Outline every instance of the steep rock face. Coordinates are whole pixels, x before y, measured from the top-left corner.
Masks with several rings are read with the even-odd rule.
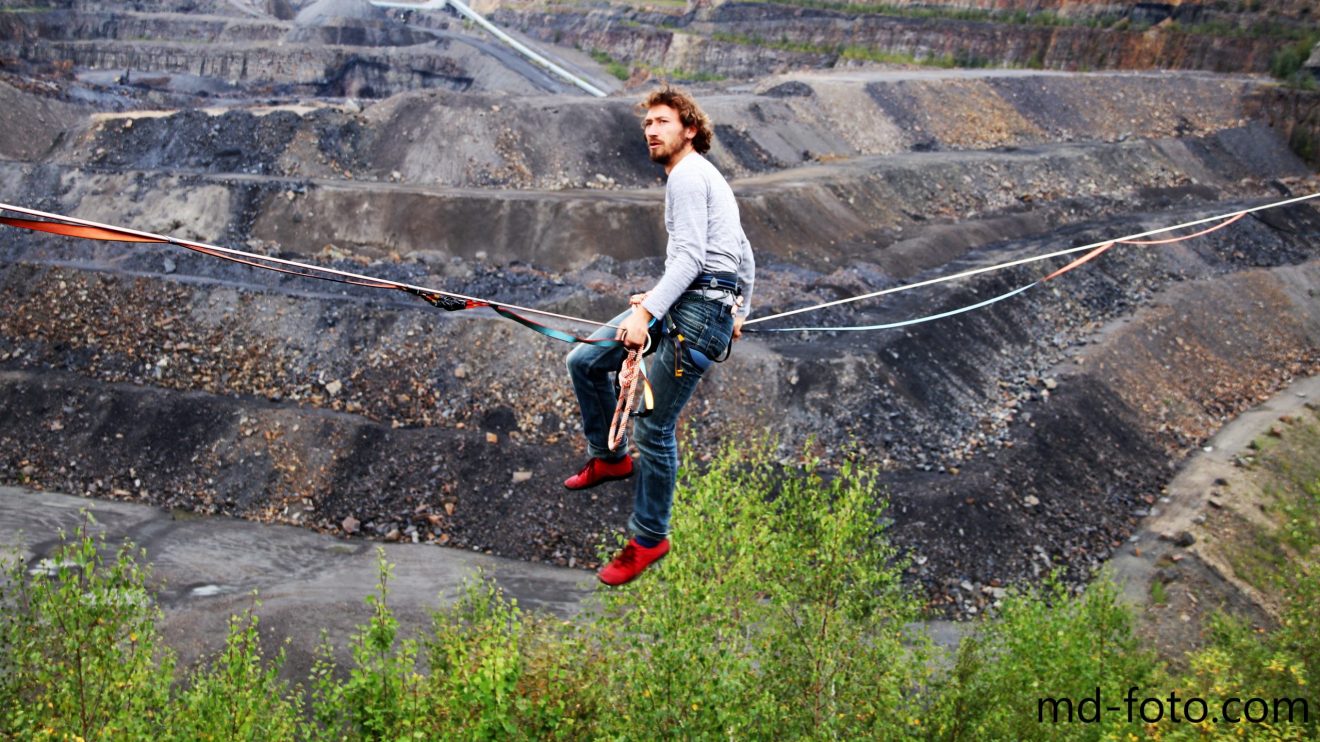
[[[1317,43],[1313,48],[1310,56],[1305,64],[1306,68],[1310,70],[1320,81],[1320,43]]]
[[[377,52],[361,51],[347,47],[309,46],[287,49],[262,43],[213,45],[203,53],[181,45],[165,43],[108,44],[79,42],[53,42],[36,46],[25,52],[26,59],[40,63],[72,62],[75,66],[106,70],[150,70],[154,73],[193,75],[285,94],[376,97],[401,88],[442,87],[461,90],[473,87],[476,78],[465,62],[481,66],[482,58],[466,45],[437,42],[437,48],[414,51],[410,49],[383,49]],[[534,88],[527,86],[521,89],[530,92]]]
[[[1198,69],[1224,72],[1265,71],[1281,42],[1277,38],[1246,33],[1216,35],[1184,31],[1173,25],[1140,30],[1119,27],[1097,28],[1083,23],[1051,26],[949,18],[899,17],[766,4],[740,2],[723,4],[693,16],[658,18],[627,10],[500,10],[494,17],[539,39],[604,51],[614,58],[664,69],[683,70],[743,78],[782,72],[793,68],[846,66],[858,60],[909,57],[918,60],[947,59],[965,65],[1002,65],[1064,69]]]
[[[1306,19],[1316,12],[1309,0],[1172,0],[1168,2],[1124,3],[1108,0],[894,0],[885,4],[897,8],[908,8],[926,11],[937,10],[951,11],[968,10],[1009,13],[1014,12],[1054,12],[1064,17],[1081,18],[1142,14],[1160,21],[1167,17],[1187,18],[1214,15],[1255,20],[1262,14],[1293,19]]]
[[[1118,3],[1108,1],[1066,0],[899,0],[885,3],[878,13],[919,18],[956,18],[1013,24],[1115,26],[1134,26],[1145,27],[1171,22],[1197,28],[1222,32],[1235,29],[1237,33],[1259,33],[1262,28],[1275,32],[1280,28],[1303,30],[1315,20],[1317,9],[1309,0],[1212,0],[1175,0],[1167,2]],[[746,0],[722,0],[715,2],[694,3],[696,16],[700,18],[727,5],[735,5]],[[847,3],[822,3],[816,7],[845,7]]]
[[[283,0],[132,0],[122,3],[103,0],[56,0],[45,4],[79,11],[100,12],[110,10],[124,10],[138,12],[151,12],[182,13],[241,17],[263,12],[268,8],[277,9]],[[18,5],[28,4],[19,0]]]
[[[193,44],[212,44],[224,42],[278,42],[290,29],[287,23],[267,19],[216,15],[127,12],[121,11],[60,11],[24,13],[19,21],[24,28],[24,36],[31,41],[41,40],[70,42],[98,40],[136,42],[169,42]]]
[[[1320,167],[1320,92],[1299,90],[1280,87],[1262,88],[1248,98],[1246,110],[1248,115],[1268,122],[1270,126],[1279,129],[1294,151],[1313,167]]]
[[[423,24],[405,24],[365,2],[324,1],[304,6],[300,21],[284,20],[295,8],[273,8],[238,2],[178,10],[177,3],[145,3],[127,7],[109,3],[77,3],[55,9],[0,13],[0,58],[8,70],[40,75],[67,75],[71,68],[79,80],[94,86],[117,87],[112,94],[151,100],[149,107],[195,106],[201,98],[254,96],[385,97],[401,91],[437,88],[515,93],[563,92],[572,88],[485,37],[450,30],[444,17],[428,17]],[[107,91],[97,89],[83,95],[98,97]]]

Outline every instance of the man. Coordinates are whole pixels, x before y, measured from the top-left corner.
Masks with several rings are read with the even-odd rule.
[[[650,291],[630,297],[631,307],[592,337],[618,339],[623,346],[581,345],[569,354],[567,364],[581,411],[590,459],[579,472],[565,481],[565,487],[576,491],[637,474],[633,512],[628,525],[633,538],[598,575],[602,582],[612,586],[627,583],[669,552],[669,522],[679,460],[675,433],[678,416],[710,362],[724,356],[749,312],[755,267],[751,249],[741,227],[737,205],[728,183],[703,155],[709,150],[713,133],[709,119],[686,92],[667,87],[650,94],[644,103],[643,130],[651,159],[666,169],[665,225],[669,235],[664,275]],[[612,451],[607,444],[608,430],[616,404],[616,392],[608,374],[618,371],[628,351],[644,346],[653,323],[663,330],[648,371],[654,394],[654,409],[637,420],[634,433],[639,456],[634,466],[626,438]]]

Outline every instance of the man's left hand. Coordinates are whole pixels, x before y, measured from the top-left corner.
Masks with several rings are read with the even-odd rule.
[[[736,315],[735,318],[732,333],[732,339],[737,340],[741,338],[743,325],[746,318],[744,315]]]

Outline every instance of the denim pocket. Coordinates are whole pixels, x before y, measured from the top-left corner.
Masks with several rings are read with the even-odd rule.
[[[709,319],[708,313],[702,305],[706,302],[687,300],[680,300],[671,310],[675,326],[680,333],[691,342],[697,342],[705,334]]]
[[[699,300],[680,301],[672,310],[678,331],[682,334],[689,349],[698,351],[705,358],[691,357],[679,359],[686,369],[704,372],[714,360],[722,357],[731,341],[733,318],[727,307],[719,302]]]

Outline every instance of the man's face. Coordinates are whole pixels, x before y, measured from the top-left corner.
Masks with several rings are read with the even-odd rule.
[[[643,122],[644,132],[650,158],[655,162],[666,165],[685,149],[696,134],[696,127],[684,127],[676,110],[669,105],[661,104],[649,108]]]

